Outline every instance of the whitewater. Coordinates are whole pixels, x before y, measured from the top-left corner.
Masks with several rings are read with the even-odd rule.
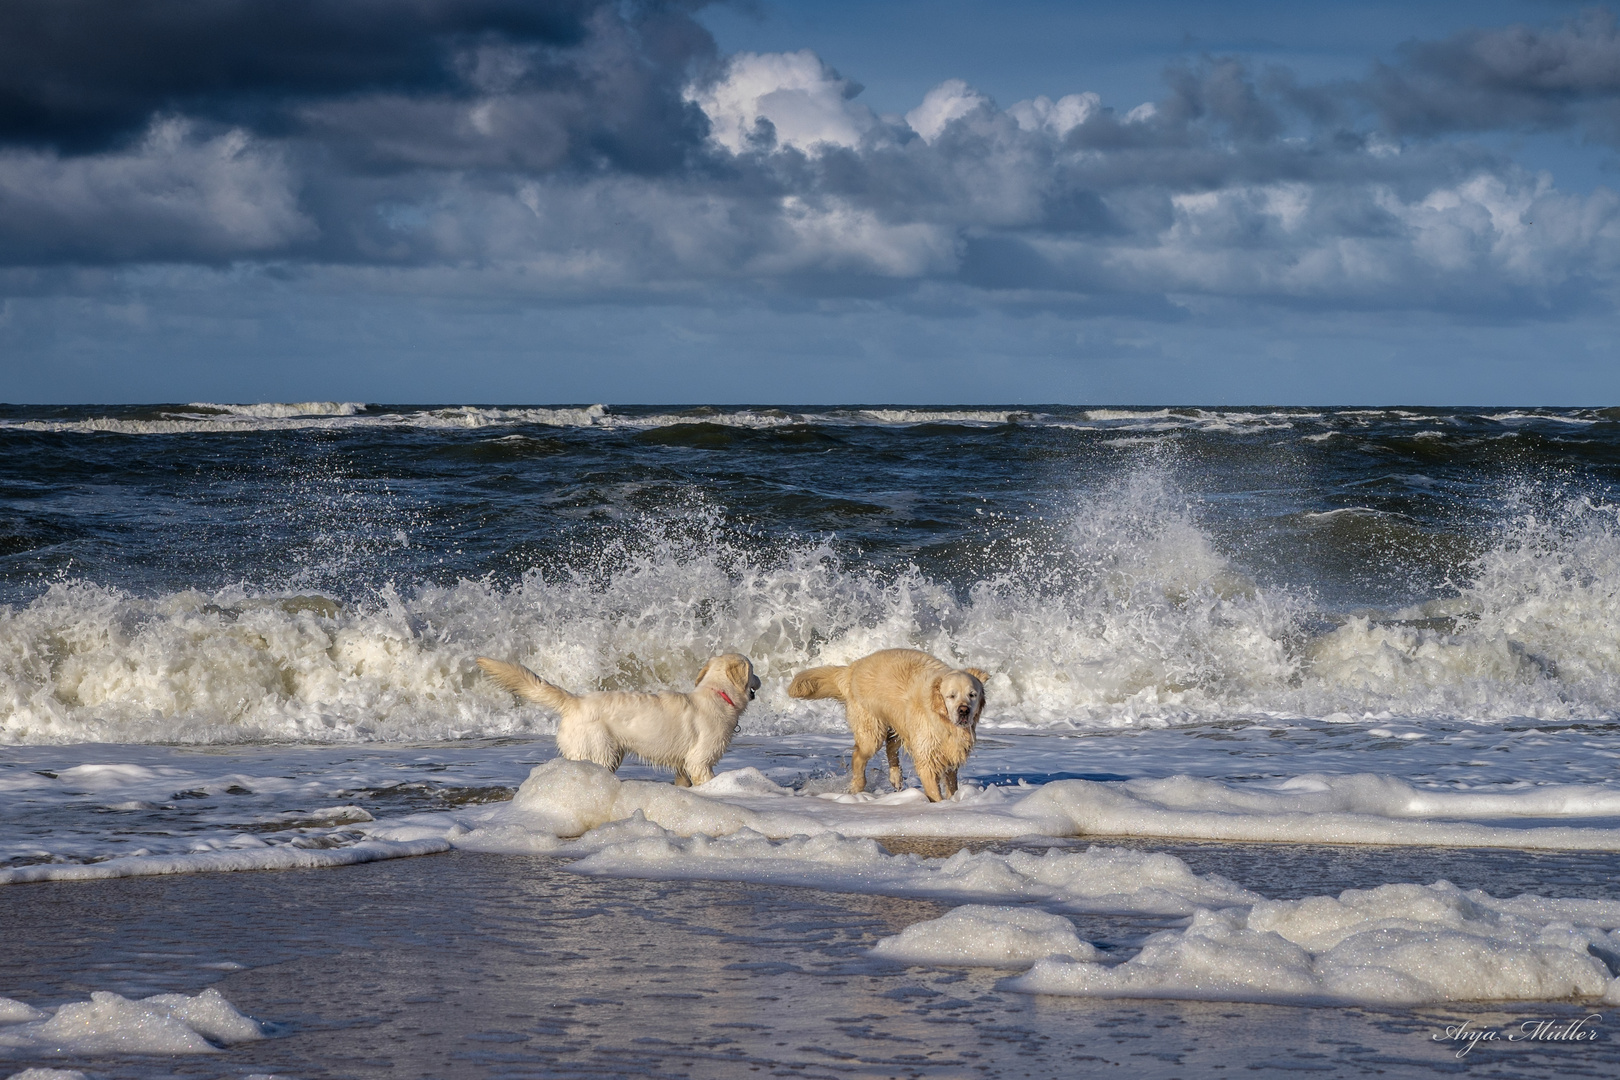
[[[678,981],[725,999],[738,979],[792,995],[815,1015],[882,1015],[913,1027],[941,992],[970,1010],[949,1023],[990,1048],[954,1058],[878,1054],[847,1022],[798,1035],[832,1056],[772,1047],[770,1009],[717,1021],[712,1046],[683,1029],[660,1030],[657,1069],[723,1075],[792,1065],[809,1075],[986,1075],[1029,1023],[1056,1042],[1033,1059],[1058,1071],[1058,1044],[1113,1059],[1097,1039],[1146,1007],[1201,1032],[1162,1061],[1420,1074],[1467,1051],[1542,1076],[1614,1065],[1601,1018],[1620,1003],[1620,416],[1603,410],[384,407],[355,402],[0,409],[0,901],[39,946],[17,951],[0,986],[0,1064],[128,1075],[211,1054],[259,1073],[296,1067],[303,1076],[461,1061],[449,1072],[486,1075],[473,1029],[385,1068],[333,1035],[358,998],[347,984],[322,1006],[288,1007],[273,971],[327,949],[370,950],[383,968],[420,948],[372,941],[375,930],[335,918],[330,940],[291,950],[262,896],[345,909],[344,891],[383,881],[413,898],[383,921],[404,933],[545,885],[545,911],[583,918],[611,906],[693,954]],[[835,703],[790,700],[795,671],[884,648],[919,648],[991,672],[978,744],[962,792],[929,805],[907,769],[909,787],[848,795],[848,736]],[[685,689],[709,655],[747,652],[763,682],[714,781],[688,792],[632,762],[617,773],[555,759],[553,718],[485,682],[479,655],[516,660],[573,689]],[[51,961],[46,943],[67,940],[53,905],[117,896],[137,946],[99,977],[90,958]],[[566,985],[575,1007],[656,1024],[620,975],[593,992],[583,944],[558,952],[562,974],[526,992],[544,1005]],[[809,935],[758,927],[730,937],[731,967],[701,960],[707,919],[661,914],[673,896],[817,925]],[[620,1060],[630,1043],[592,1033],[561,1058],[533,1043],[542,1029],[496,1025],[513,1046],[554,1070]],[[1565,1041],[1445,1038],[1459,1023],[1580,1022],[1599,1034]],[[368,984],[418,1015],[471,992],[453,979],[414,1006],[398,973]],[[1310,1016],[1307,1041],[1257,1035],[1269,1015]],[[1103,1027],[1054,1003],[1082,999],[1112,1011]],[[181,954],[164,944],[183,916],[201,935]],[[472,950],[480,930],[445,930],[445,951]],[[845,985],[864,987],[866,1013],[838,1012]],[[642,954],[618,954],[607,971],[655,970]]]

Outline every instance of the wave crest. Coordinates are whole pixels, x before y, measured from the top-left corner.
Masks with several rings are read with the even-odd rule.
[[[479,678],[472,659],[481,653],[522,662],[570,689],[687,687],[706,656],[733,648],[749,653],[766,685],[743,723],[748,733],[843,730],[837,707],[787,699],[786,681],[805,665],[845,662],[878,648],[910,646],[991,670],[987,727],[1079,727],[1155,725],[1267,712],[1332,717],[1601,718],[1620,712],[1620,529],[1614,509],[1579,500],[1516,518],[1462,574],[1454,594],[1393,613],[1364,612],[1338,622],[1312,609],[1309,594],[1258,586],[1221,553],[1161,471],[1132,473],[1044,534],[1010,538],[1001,568],[963,586],[935,579],[913,565],[880,573],[823,540],[772,544],[736,533],[703,507],[672,518],[629,522],[611,543],[596,536],[568,561],[505,585],[489,580],[385,589],[348,606],[321,596],[262,594],[246,588],[145,597],[86,582],[60,582],[25,606],[0,609],[0,737],[8,741],[192,741],[414,739],[546,732],[551,722],[533,707],[519,707]]]

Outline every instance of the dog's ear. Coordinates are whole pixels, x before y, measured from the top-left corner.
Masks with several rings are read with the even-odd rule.
[[[706,661],[700,670],[694,683],[695,686],[701,686],[708,674],[715,661],[712,657],[710,660]]]
[[[982,684],[987,684],[990,677],[988,673],[980,669],[972,667],[967,667],[962,669],[977,679]]]
[[[948,723],[952,721],[948,714],[942,691],[943,675],[934,679],[931,684],[931,709],[938,717]]]
[[[745,691],[751,688],[754,678],[752,672],[751,664],[747,658],[739,654],[728,654],[725,660],[727,678],[737,687]]]

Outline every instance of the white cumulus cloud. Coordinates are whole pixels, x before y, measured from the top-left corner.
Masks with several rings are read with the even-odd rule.
[[[959,79],[951,79],[931,89],[918,106],[906,114],[906,121],[926,142],[933,143],[951,122],[969,115],[981,108],[993,107],[989,99]]]
[[[1100,97],[1094,92],[1062,96],[1056,103],[1043,95],[1032,100],[1013,104],[1008,111],[1022,129],[1028,131],[1048,130],[1061,138],[1099,112],[1102,106]]]
[[[814,154],[823,146],[856,147],[877,122],[870,110],[849,100],[858,89],[829,68],[809,49],[791,53],[738,53],[732,58],[722,79],[709,85],[690,87],[686,96],[703,110],[711,125],[711,138],[736,155],[758,146],[768,122],[778,148],[792,148]]]

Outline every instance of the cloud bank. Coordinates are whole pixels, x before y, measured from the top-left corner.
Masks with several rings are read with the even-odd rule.
[[[492,274],[542,299],[656,297],[703,304],[739,294],[1177,315],[1205,302],[1251,301],[1321,310],[1424,309],[1498,317],[1613,309],[1620,258],[1620,199],[1609,189],[1574,195],[1467,138],[1492,131],[1569,131],[1602,143],[1620,141],[1620,37],[1613,15],[1597,10],[1558,26],[1486,29],[1404,46],[1361,80],[1318,86],[1229,57],[1201,57],[1166,72],[1164,95],[1149,103],[1110,103],[1079,86],[1003,106],[959,79],[941,83],[903,115],[879,115],[860,101],[860,86],[808,51],[721,56],[687,3],[557,0],[17,0],[0,7],[0,261],[14,268],[242,263]]]

